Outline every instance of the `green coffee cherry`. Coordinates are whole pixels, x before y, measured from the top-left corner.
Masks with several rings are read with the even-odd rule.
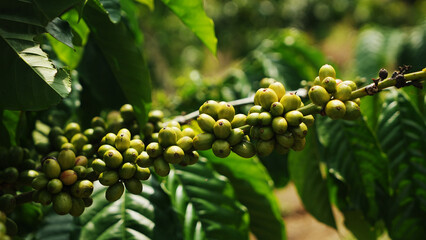
[[[210,133],[203,133],[199,134],[193,138],[193,145],[196,150],[207,150],[211,148],[213,143],[215,139],[215,135],[214,135]]]
[[[84,203],[85,207],[90,207],[93,203],[93,198],[89,197],[87,198],[82,198],[82,199]]]
[[[142,140],[138,139],[134,139],[130,141],[130,148],[136,149],[136,151],[138,152],[138,156],[143,150],[144,152],[145,146],[145,145]]]
[[[47,187],[48,192],[54,194],[61,192],[63,188],[63,184],[62,181],[56,178],[54,179],[52,179],[48,182]]]
[[[273,83],[277,81],[276,80],[272,78],[263,78],[259,83],[260,87],[262,88],[266,88]]]
[[[361,99],[360,98],[357,98],[352,100],[354,102],[355,102],[359,107],[361,103]]]
[[[178,146],[171,146],[167,148],[163,154],[164,160],[169,163],[174,164],[181,162],[185,154],[183,150]]]
[[[76,172],[73,170],[66,170],[62,172],[60,176],[60,179],[64,185],[70,185],[74,184],[77,180],[78,177]]]
[[[256,91],[254,98],[254,104],[256,105],[260,105],[260,96],[263,92],[263,91],[266,87],[265,88],[261,88]],[[269,84],[268,85],[269,87]]]
[[[51,193],[50,193],[45,189],[41,190],[40,190],[38,194],[38,202],[45,206],[46,206],[52,203],[52,201],[53,197]]]
[[[185,136],[181,138],[177,141],[177,146],[178,146],[184,151],[189,151],[193,146],[193,139],[191,137]]]
[[[151,142],[146,148],[146,152],[147,152],[150,158],[155,158],[161,155],[163,150],[162,149],[162,148],[158,142]]]
[[[301,105],[301,101],[300,97],[293,93],[287,93],[289,94],[285,94],[280,100],[280,102],[283,106],[284,108],[284,113],[294,110],[298,109]]]
[[[226,139],[230,146],[233,146],[239,143],[243,140],[244,136],[244,131],[242,129],[238,128],[233,128],[235,129],[232,129],[230,134],[228,138]]]
[[[154,128],[155,128],[153,123],[149,122],[147,122],[143,128],[142,131],[143,129],[143,133],[145,136],[149,136],[154,133]]]
[[[122,118],[123,118],[124,122],[131,122],[131,121],[135,120],[135,116],[134,111],[132,105],[128,104],[124,104],[120,109],[120,113]]]
[[[96,116],[92,118],[91,123],[91,127],[93,128],[98,127],[102,127],[104,130],[106,127],[105,120],[102,118],[98,116]]]
[[[284,106],[279,102],[276,102],[272,103],[270,108],[270,112],[272,116],[281,116],[283,114],[284,110]]]
[[[230,145],[226,140],[223,140],[219,139],[213,142],[212,148],[213,152],[217,157],[224,158],[228,156],[229,156],[231,150]]]
[[[8,214],[12,213],[16,206],[16,201],[15,197],[11,194],[2,194],[4,195],[0,196],[0,211],[2,211],[7,214]]]
[[[102,185],[106,186],[110,186],[114,184],[118,181],[119,177],[118,173],[116,171],[108,170],[103,172],[99,175],[99,181]]]
[[[260,124],[260,118],[259,120],[260,113],[258,113],[254,112],[256,113],[251,113],[247,116],[246,120],[247,124],[252,125],[250,126],[255,126],[259,124]]]
[[[192,151],[187,154],[189,157],[189,163],[187,164],[192,165],[198,162],[199,158],[199,153],[196,151]]]
[[[49,141],[53,141],[55,139],[59,136],[63,136],[64,135],[64,131],[62,130],[63,129],[57,126],[53,126],[55,127],[51,128],[48,135]]]
[[[302,113],[296,110],[292,110],[294,111],[287,112],[285,115],[285,118],[289,126],[298,126],[301,122],[302,124],[303,115]]]
[[[103,145],[101,145],[98,150],[97,152],[99,157],[103,158],[103,157],[108,150],[116,149],[111,145],[105,144]]]
[[[271,124],[272,120],[272,115],[268,112],[261,112],[259,115],[258,120],[259,118],[260,125],[265,126],[267,126]]]
[[[246,125],[246,120],[247,116],[244,114],[236,114],[231,122],[231,124],[232,128],[236,128],[241,127],[245,125]]]
[[[117,168],[122,164],[123,160],[121,153],[114,149],[111,149],[106,152],[103,157],[103,161],[105,162],[107,167],[112,168]]]
[[[38,190],[42,189],[46,187],[49,181],[49,179],[43,174],[42,174],[33,179],[31,185],[34,189]]]
[[[74,197],[81,198],[89,198],[92,193],[93,193],[94,187],[92,182],[88,180],[79,180],[71,186],[71,193]]]
[[[61,192],[59,193],[53,197],[53,208],[56,213],[60,215],[63,215],[68,214],[72,207],[72,200],[71,196],[67,193],[65,192]]]
[[[259,156],[266,156],[270,155],[273,151],[274,150],[275,140],[273,139],[271,140],[266,140],[268,141],[260,140],[258,141],[256,145],[256,151]]]
[[[127,162],[123,164],[119,170],[119,175],[120,179],[129,179],[133,177],[136,171],[136,164],[128,162]]]
[[[323,79],[321,83],[321,86],[326,89],[328,93],[332,93],[336,92],[336,88],[337,84],[335,79],[331,77],[327,77]]]
[[[62,170],[65,170],[73,168],[75,164],[75,160],[76,158],[75,153],[71,150],[63,150],[59,153],[58,158],[58,162]]]
[[[259,130],[259,138],[262,140],[266,141],[272,139],[274,136],[274,130],[273,132],[272,127],[261,127]]]
[[[164,113],[162,111],[158,110],[152,110],[154,111],[150,111],[148,115],[148,121],[151,122],[157,122],[162,121],[162,120],[164,117]]]
[[[161,122],[155,122],[154,125],[154,132],[158,132],[157,133],[164,127],[164,124]]]
[[[250,128],[250,135],[253,140],[259,139],[260,137],[260,127],[256,126],[254,126]]]
[[[159,144],[163,147],[172,146],[170,145],[175,145],[177,140],[177,135],[175,131],[170,127],[165,127],[160,130],[158,138],[159,142]]]
[[[118,182],[113,185],[107,188],[105,195],[105,198],[110,202],[112,202],[116,201],[121,198],[122,195],[124,191],[124,187],[123,183],[119,182]]]
[[[337,99],[333,100],[332,100],[327,103],[325,110],[326,115],[335,120],[338,119],[343,118],[343,115],[344,117],[346,111],[346,107],[344,103],[341,101]]]
[[[137,150],[133,148],[128,148],[123,154],[123,158],[124,162],[129,162],[133,163],[137,161],[136,160],[138,156],[139,155]]]
[[[120,151],[121,152],[125,151],[126,149],[130,147],[130,131],[129,134],[127,134],[124,132],[122,132],[118,134],[115,141],[115,145],[116,149]]]
[[[213,100],[208,100],[200,107],[199,112],[200,114],[204,114],[202,113],[209,115],[215,119],[219,118],[218,117],[218,114],[220,107],[219,103]]]
[[[307,135],[308,129],[308,128],[305,123],[301,122],[299,126],[295,127],[292,128],[291,131],[296,138],[303,138]]]
[[[17,168],[13,167],[9,167],[5,169],[3,173],[5,182],[8,183],[13,183],[17,181],[19,176],[19,172]]]
[[[81,154],[88,157],[92,157],[95,154],[96,150],[93,146],[92,144],[85,144],[82,149],[81,152]]]
[[[321,86],[314,85],[316,86],[311,87],[308,93],[310,100],[315,104],[319,106],[323,106],[324,105],[330,100],[330,96],[326,89]]]
[[[134,175],[134,179],[135,178],[139,180],[145,180],[149,179],[150,175],[151,175],[150,172],[149,168],[145,168],[137,166],[136,167],[136,171]]]
[[[264,111],[266,111],[259,105],[255,105],[250,108],[248,113],[250,114],[253,113],[260,113]]]
[[[59,161],[57,161],[53,159],[47,159],[43,162],[43,166],[42,167],[46,177],[50,179],[54,178],[58,178],[61,172],[61,168],[58,162]]]
[[[70,140],[76,134],[81,132],[81,129],[79,124],[74,122],[70,122],[72,123],[67,124],[65,128],[64,129],[64,135]]]
[[[186,129],[185,127],[182,131],[182,135],[185,136],[187,136],[191,138],[194,138],[195,136],[195,132],[192,128],[188,127]]]
[[[288,126],[287,122],[285,118],[280,116],[281,117],[275,117],[272,122],[272,130],[277,134],[284,134],[287,130]]]
[[[225,119],[229,121],[230,122],[232,121],[235,115],[235,110],[233,106],[232,105],[222,101],[223,102],[219,102],[218,119]]]
[[[143,151],[137,158],[136,161],[137,165],[138,165],[145,168],[152,166],[153,162],[153,158],[150,158],[147,152]]]
[[[295,141],[292,147],[291,148],[292,150],[297,151],[301,151],[305,148],[306,140],[305,138],[295,138]]]
[[[90,181],[94,182],[94,181],[98,180],[98,178],[100,174],[100,173],[97,172],[91,167],[87,168],[86,169],[86,176],[85,178]]]
[[[334,69],[331,65],[327,64],[326,64],[322,66],[319,71],[319,77],[321,81],[325,78],[328,77],[336,78],[336,73]]]
[[[267,87],[273,90],[276,94],[278,98],[278,102],[282,97],[283,96],[284,96],[286,91],[284,85],[280,82],[277,81],[277,82],[272,83]]]
[[[83,146],[89,142],[88,138],[83,134],[81,133],[77,133],[71,138],[71,142],[74,146],[77,152],[81,152]]]
[[[84,179],[87,175],[87,171],[86,167],[82,166],[75,166],[73,169],[77,175],[77,179]]]
[[[197,122],[200,128],[205,132],[209,132],[209,133],[213,132],[213,129],[214,125],[216,122],[214,118],[207,114],[200,114],[197,118]]]
[[[115,145],[115,142],[117,135],[113,133],[109,133],[107,134],[102,138],[101,143],[102,145],[107,144],[113,146]]]
[[[274,151],[278,153],[279,154],[284,155],[288,153],[290,149],[283,146],[277,142],[276,142],[274,147]]]
[[[284,147],[289,148],[293,146],[294,142],[294,137],[292,133],[291,132],[287,132],[284,134],[280,135],[276,135],[276,139],[278,143]]]
[[[19,181],[24,185],[30,185],[35,178],[39,175],[39,172],[38,172],[34,170],[30,169],[31,170],[25,170],[20,172],[19,177]]]
[[[314,86],[318,86],[321,85],[321,81],[318,75],[314,80],[313,83]]]
[[[141,181],[137,179],[133,178],[126,180],[124,182],[126,188],[130,193],[135,194],[140,194],[142,191],[143,187]]]
[[[76,153],[76,149],[72,143],[65,143],[61,146],[60,150],[62,151],[63,150],[70,150],[74,152],[75,153]]]
[[[255,147],[253,144],[253,143],[246,141],[243,140],[242,142],[232,147],[232,151],[238,155],[245,158],[249,158],[253,157],[256,153]]]
[[[303,117],[302,122],[306,124],[307,127],[309,127],[313,126],[315,120],[313,116],[314,115],[307,115]]]
[[[164,177],[168,175],[170,171],[170,165],[161,157],[157,158],[156,158],[153,163],[154,171],[160,176]]]
[[[268,110],[270,109],[272,103],[276,102],[278,101],[278,97],[274,90],[273,90],[269,88],[266,88],[262,90],[262,92],[259,97],[260,105],[261,105],[263,109]]]
[[[80,198],[78,198],[72,197],[72,206],[69,212],[69,214],[75,217],[77,217],[81,215],[84,211],[85,207],[85,205],[84,201]]]
[[[343,101],[349,100],[351,96],[352,90],[352,89],[349,85],[342,83],[337,86],[336,91],[334,95],[334,98]]]
[[[88,162],[88,160],[86,156],[85,156],[79,155],[81,156],[77,156],[75,159],[75,165],[78,166],[87,166]]]
[[[57,150],[61,149],[62,145],[66,144],[67,142],[68,144],[68,139],[64,136],[60,135],[62,136],[57,136],[55,139],[51,140],[51,143],[54,149]]]
[[[345,103],[346,111],[344,116],[343,119],[348,120],[354,120],[361,116],[360,108],[355,102],[351,101],[346,101]]]
[[[357,88],[357,86],[355,82],[348,80],[344,81],[342,83],[347,85],[350,86],[352,91],[355,91]]]
[[[94,159],[92,162],[91,166],[95,171],[99,173],[103,172],[107,170],[106,164],[103,160],[99,159]]]
[[[224,119],[219,119],[214,125],[213,130],[215,137],[219,138],[220,139],[226,139],[229,135],[232,129],[231,124],[228,120]]]

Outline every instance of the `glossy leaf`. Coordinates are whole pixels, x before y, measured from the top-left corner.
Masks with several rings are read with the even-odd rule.
[[[75,231],[76,227],[73,220],[73,217],[69,215],[61,216],[57,214],[50,208],[46,215],[41,223],[41,227],[36,231],[34,235],[34,239],[39,240],[69,240],[73,231]]]
[[[393,91],[386,96],[385,102],[382,107],[377,133],[382,147],[389,159],[390,185],[393,190],[388,208],[387,223],[389,231],[389,235],[394,239],[421,239],[426,233],[426,226],[424,220],[424,216],[426,216],[426,152],[426,127],[425,120],[409,101],[407,96],[399,91]]]
[[[99,8],[101,10],[108,15],[109,18],[112,23],[116,23],[120,22],[121,18],[121,12],[120,14],[121,9],[120,4],[120,0],[93,0],[93,1]]]
[[[274,187],[277,188],[285,187],[290,180],[290,178],[288,166],[288,155],[281,155],[274,152],[270,155],[265,157],[259,157],[259,159],[265,167],[274,183]]]
[[[216,55],[217,45],[217,39],[215,35],[214,28],[214,24],[211,18],[208,17],[204,11],[203,2],[202,0],[160,0],[165,4],[180,18],[182,22],[190,28],[195,34],[206,46],[214,55]]]
[[[71,28],[68,22],[63,20],[59,18],[56,18],[47,24],[46,29],[49,34],[59,41],[71,48],[75,48],[72,42],[73,36]]]
[[[368,221],[374,222],[379,219],[380,208],[385,206],[378,203],[388,198],[388,177],[387,166],[388,162],[378,145],[376,137],[368,127],[363,119],[355,121],[333,120],[327,117],[320,117],[316,119],[317,121],[318,135],[321,143],[325,146],[325,150],[324,154],[329,173],[344,183],[338,191],[345,194],[338,196],[340,199],[339,207],[343,210],[361,210]]]
[[[45,109],[54,105],[67,96],[71,90],[69,74],[63,69],[57,69],[49,59],[47,55],[33,39],[40,33],[44,31],[42,23],[34,10],[33,4],[28,2],[15,2],[14,0],[13,4],[0,4],[2,11],[0,14],[0,52],[2,52],[0,60],[0,66],[2,66],[2,77],[0,81],[2,87],[0,90],[0,108],[15,110],[38,110]]]
[[[204,160],[200,160],[197,164],[185,167],[175,166],[175,170],[170,173],[165,184],[166,189],[170,196],[173,206],[179,214],[183,228],[184,235],[184,239],[190,240],[195,239],[247,239],[249,218],[246,208],[237,201],[233,190],[227,179],[215,172]]]
[[[92,206],[86,209],[82,216],[78,218],[77,225],[81,228],[77,233],[80,239],[85,239],[89,240],[94,239],[180,239],[181,232],[179,232],[176,215],[171,206],[169,197],[163,192],[159,183],[153,176],[151,179],[143,182],[143,192],[139,195],[130,194],[126,190],[120,199],[114,202],[108,202],[105,198],[106,187],[96,185],[95,191],[92,195],[94,201]]]
[[[73,7],[83,3],[85,1],[83,0],[34,0],[31,2],[34,2],[36,8],[41,12],[45,19],[49,21],[54,19]]]
[[[132,104],[138,121],[141,126],[146,122],[148,113],[151,103],[151,81],[149,71],[140,49],[136,44],[129,31],[122,21],[116,24],[110,22],[107,15],[99,11],[99,8],[93,4],[89,4],[85,7],[84,14],[84,19],[93,34],[94,40],[99,47],[111,70],[114,76],[121,88],[129,103]]]
[[[289,152],[288,162],[291,179],[294,183],[305,208],[313,216],[320,221],[336,229],[336,225],[332,211],[329,196],[326,179],[322,177],[320,166],[321,157],[320,154],[320,145],[316,135],[315,128],[310,129],[306,138],[306,145],[304,150],[299,152],[293,151]]]
[[[259,239],[286,239],[286,233],[284,224],[281,217],[277,200],[273,192],[273,183],[263,165],[255,158],[248,159],[240,157],[233,153],[225,159],[214,156],[213,151],[203,151],[199,153],[207,158],[218,172],[226,176],[230,181],[235,191],[238,200],[248,209],[250,217],[250,231]]]

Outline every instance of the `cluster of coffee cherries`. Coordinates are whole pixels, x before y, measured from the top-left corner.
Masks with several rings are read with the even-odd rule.
[[[102,138],[101,143],[102,144],[97,151],[99,158],[94,159],[91,164],[92,167],[99,176],[98,179],[101,184],[108,187],[105,194],[106,199],[111,202],[118,200],[124,192],[124,186],[128,192],[135,194],[140,194],[143,188],[141,180],[147,180],[150,176],[150,169],[140,166],[139,159],[144,156],[143,152],[145,147],[143,141],[137,138],[131,138],[131,134],[129,130],[125,128],[119,130],[117,134],[109,133]]]
[[[33,201],[40,203],[43,205],[49,205],[52,203],[54,211],[58,214],[62,215],[69,214],[73,216],[79,216],[84,212],[85,208],[91,205],[94,200],[90,197],[93,191],[93,182],[96,178],[92,169],[87,168],[88,160],[86,157],[81,155],[76,157],[74,151],[70,149],[65,149],[60,151],[57,156],[48,156],[43,159],[41,163],[42,171],[32,182],[32,187],[36,190],[33,195]]]
[[[333,119],[337,119],[354,120],[360,116],[360,100],[359,98],[352,100],[351,95],[357,88],[355,82],[349,80],[343,81],[339,79],[336,79],[336,73],[334,69],[331,65],[326,64],[321,67],[319,71],[319,76],[315,77],[314,84],[309,90],[308,94],[311,101],[315,104],[324,108],[323,113]]]
[[[3,240],[8,240],[13,239],[9,236],[12,236],[16,235],[17,231],[17,226],[15,222],[11,219],[6,216],[6,214],[2,211],[0,211],[0,239]],[[0,198],[0,203],[2,202]]]
[[[211,148],[214,154],[218,157],[224,158],[230,155],[231,150],[232,151],[244,157],[252,157],[255,153],[254,148],[244,132],[243,128],[246,124],[246,116],[243,114],[235,114],[235,110],[233,106],[225,102],[219,102],[212,100],[208,100],[200,107],[199,112],[200,114],[197,118],[197,122],[203,133],[199,134],[194,138],[193,145],[196,150],[206,150]]]
[[[283,84],[272,79],[265,79],[270,81],[269,87],[258,89],[255,95],[254,100],[255,105],[250,108],[247,118],[247,124],[251,125],[250,132],[250,138],[256,145],[256,153],[260,156],[269,156],[274,150],[278,153],[285,154],[291,149],[297,151],[303,150],[305,146],[305,137],[310,126],[314,123],[314,119],[312,115],[308,115],[304,116],[298,109],[303,106],[302,99],[293,92],[287,93]]]

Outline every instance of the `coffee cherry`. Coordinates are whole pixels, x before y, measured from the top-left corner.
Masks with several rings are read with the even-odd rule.
[[[253,143],[246,141],[243,140],[242,142],[232,147],[232,151],[236,153],[238,155],[245,158],[249,158],[253,157],[256,153],[255,147],[253,144]]]
[[[138,165],[145,168],[152,166],[153,162],[153,158],[150,158],[150,157],[147,152],[143,151],[137,158],[136,161],[137,165]]]
[[[154,111],[150,111],[148,115],[148,121],[154,123],[152,122],[157,122],[162,121],[162,120],[164,117],[164,113],[162,111],[158,110],[152,110]]]
[[[215,119],[209,115],[205,114],[200,114],[197,118],[197,122],[199,126],[204,132],[208,132],[209,133],[213,132],[213,128],[215,123],[216,123]]]
[[[178,146],[171,146],[167,148],[163,154],[164,160],[169,163],[174,164],[181,162],[185,154],[183,150]]]
[[[330,65],[328,64],[326,64],[322,66],[319,71],[319,77],[321,81],[327,77],[331,77],[334,78],[336,77],[336,73],[334,68]]]
[[[313,83],[314,86],[320,86],[321,85],[321,81],[318,75],[314,80]]]
[[[93,160],[91,165],[94,170],[99,173],[103,172],[107,170],[106,164],[103,160],[99,159],[95,159]]]
[[[344,81],[342,83],[347,85],[350,86],[352,91],[355,91],[357,88],[357,86],[355,82],[348,80]]]
[[[229,121],[230,122],[232,121],[235,115],[235,110],[233,106],[232,105],[225,102],[219,102],[218,119],[225,119]]]
[[[291,148],[292,150],[297,151],[301,151],[305,148],[306,140],[305,138],[295,138],[295,141],[292,147]]]
[[[128,148],[123,154],[123,161],[125,162],[129,162],[133,163],[137,161],[136,160],[138,156],[139,155],[137,150],[133,148]]]
[[[45,206],[46,206],[52,203],[53,198],[52,194],[47,191],[46,189],[41,189],[43,190],[39,190],[37,198],[38,198],[38,202]]]
[[[58,162],[59,161],[57,161],[53,159],[47,159],[43,162],[43,166],[42,166],[45,176],[50,179],[57,178],[58,178],[61,172],[61,168]]]
[[[193,146],[193,139],[191,137],[185,136],[181,138],[177,141],[177,146],[178,146],[184,151],[189,151]]]
[[[89,142],[88,138],[83,134],[81,133],[76,133],[71,139],[71,141],[70,141],[74,146],[77,152],[81,152],[83,146]]]
[[[118,151],[122,152],[126,150],[126,149],[130,147],[130,131],[128,134],[126,131],[122,131],[121,133],[120,131],[115,140],[115,146]]]
[[[146,152],[147,152],[150,158],[155,158],[161,155],[163,150],[162,149],[162,148],[158,142],[151,142],[146,148]]]
[[[59,153],[58,158],[58,162],[62,170],[64,170],[71,169],[75,164],[75,159],[76,157],[74,152],[70,150],[63,150]]]
[[[272,122],[272,127],[273,131],[277,134],[284,134],[287,130],[288,126],[287,122],[284,117],[279,116],[281,117],[275,117]]]
[[[49,181],[49,179],[43,174],[40,175],[33,179],[31,186],[35,189],[38,190],[42,189],[46,187]]]
[[[335,120],[338,119],[343,118],[344,114],[345,116],[346,109],[345,105],[342,101],[335,99],[336,100],[332,100],[327,103],[325,110],[326,115]]]
[[[258,117],[260,125],[265,126],[267,126],[271,124],[272,120],[272,115],[268,112],[261,112]]]
[[[308,128],[312,126],[313,126],[315,120],[313,116],[314,115],[306,115],[308,116],[304,116],[302,120],[303,124],[304,122]]]
[[[121,198],[122,195],[124,191],[124,187],[123,183],[119,182],[118,182],[113,185],[108,187],[105,193],[105,198],[110,202],[112,202],[116,201]]]
[[[271,139],[273,140],[266,140],[268,141],[260,140],[258,141],[256,145],[256,151],[259,156],[266,156],[270,155],[273,151],[274,150],[275,140]]]
[[[75,217],[77,217],[81,215],[84,211],[85,207],[85,205],[84,201],[80,198],[78,198],[72,197],[72,204],[71,208],[69,212],[69,214]]]
[[[330,96],[326,89],[321,86],[315,86],[311,87],[308,93],[310,100],[315,104],[319,106],[323,106],[324,105],[330,100]]]
[[[281,135],[276,135],[276,139],[278,143],[284,147],[289,148],[293,146],[294,142],[294,137],[292,133],[291,132],[287,132]]]
[[[288,153],[290,150],[290,149],[283,146],[277,142],[276,142],[274,147],[274,151],[278,153],[279,154],[283,155],[288,154]]]
[[[64,192],[61,192],[59,193],[53,197],[53,208],[54,210],[57,214],[62,215],[68,214],[72,207],[72,201],[71,197],[68,193]]]
[[[194,137],[193,141],[193,145],[196,150],[207,150],[211,148],[213,143],[215,139],[215,135],[208,133],[201,133]]]
[[[163,147],[167,147],[173,145],[175,145],[178,138],[176,132],[170,127],[165,127],[160,130],[158,138],[159,142],[159,144]]]
[[[133,178],[132,178],[124,181],[125,186],[128,191],[133,194],[140,194],[142,191],[143,187],[141,181],[137,179]]]
[[[233,146],[239,143],[243,140],[244,136],[244,131],[242,129],[238,128],[233,128],[228,138],[226,139],[230,146]]]
[[[77,175],[77,179],[84,179],[87,175],[87,171],[86,167],[82,166],[75,166],[73,169]]]
[[[78,177],[76,172],[74,170],[68,169],[70,170],[63,171],[60,176],[60,179],[64,185],[70,185],[74,184],[77,180]]]
[[[106,186],[110,186],[114,184],[119,180],[119,176],[117,172],[112,170],[108,170],[103,172],[99,175],[99,181],[102,185]]]
[[[64,134],[70,141],[74,135],[81,132],[81,129],[79,124],[74,122],[70,122],[72,123],[67,124],[64,129]]]
[[[266,141],[272,139],[274,137],[274,133],[272,129],[272,127],[268,127],[270,126],[266,127],[261,127],[259,130],[259,138],[262,140]]]
[[[76,182],[71,186],[71,193],[74,197],[81,198],[89,198],[92,193],[93,193],[94,187],[92,182],[88,180],[80,180]]]
[[[261,80],[259,84],[261,88],[265,88],[272,84],[272,83],[276,82],[276,80],[272,78],[265,78],[261,79]]]
[[[112,150],[108,150],[104,155],[103,160],[106,164],[107,167],[112,168],[117,168],[121,165],[123,161],[123,157],[121,154],[121,153],[114,149],[110,149]]]
[[[284,110],[284,106],[279,102],[276,102],[272,103],[270,108],[270,112],[272,116],[281,116],[283,114]]]
[[[212,148],[213,152],[217,157],[224,158],[228,156],[229,156],[231,150],[230,145],[226,140],[223,140],[219,139],[213,142]]]
[[[293,93],[289,93],[287,94],[286,94],[281,98],[280,103],[283,105],[284,109],[284,113],[294,110],[295,110],[301,106],[301,101],[300,97]]]
[[[308,128],[302,121],[299,126],[295,127],[292,128],[291,131],[296,138],[303,138],[307,135],[308,129]]]
[[[339,85],[338,85],[336,89],[336,91],[334,95],[334,98],[343,101],[349,100],[351,96],[352,90],[352,88],[348,85],[343,83]]]
[[[16,206],[16,201],[15,197],[11,194],[2,194],[4,195],[0,196],[0,211],[2,211],[7,214],[12,213]]]
[[[252,126],[256,126],[256,125],[260,124],[260,120],[259,117],[260,113],[251,113],[247,116],[246,123]]]
[[[75,159],[75,166],[87,166],[88,162],[88,160],[86,156],[79,155],[81,156],[77,156]]]
[[[128,104],[124,104],[120,109],[121,118],[122,117],[124,122],[130,122],[136,119],[132,105]]]
[[[103,145],[102,145],[99,147],[97,152],[99,157],[103,158],[103,157],[108,150],[116,149],[111,145],[105,144]]]
[[[215,137],[219,138],[220,139],[226,139],[229,135],[232,129],[231,124],[228,120],[224,119],[219,119],[214,125],[213,130]]]
[[[274,90],[273,90],[269,88],[266,88],[262,90],[262,92],[259,97],[260,104],[265,110],[269,110],[272,103],[278,101],[278,97]]]
[[[119,170],[119,175],[120,179],[129,179],[133,177],[136,171],[136,164],[128,162],[127,162],[122,165],[121,166]]]
[[[351,101],[346,101],[345,103],[346,111],[344,117],[343,115],[343,119],[348,120],[354,120],[361,116],[360,108],[355,102]]]
[[[154,171],[160,176],[164,177],[168,175],[170,171],[170,165],[161,157],[157,158],[156,158],[153,163]]]
[[[76,149],[74,145],[71,143],[65,143],[61,146],[60,150],[62,151],[63,150],[70,150],[74,152],[75,153],[76,153]]]
[[[145,146],[145,145],[142,140],[138,139],[134,139],[130,141],[130,146],[128,147],[135,149],[138,153],[139,155],[143,150],[144,152]]]
[[[250,108],[248,113],[250,114],[253,113],[260,113],[266,110],[264,109],[259,105],[255,105]]]
[[[336,90],[337,84],[335,79],[331,77],[327,77],[323,79],[321,83],[321,86],[325,88],[326,89],[328,93],[334,93]]]
[[[285,118],[288,124],[288,125],[293,126],[297,126],[301,123],[303,118],[303,114],[300,112],[296,110],[292,110],[294,111],[287,112],[285,115]]]
[[[185,136],[187,136],[191,138],[194,138],[195,136],[195,132],[192,128],[188,127],[186,129],[185,127],[182,131],[182,135]]]
[[[102,118],[98,116],[94,116],[96,117],[92,118],[91,123],[91,127],[93,128],[98,127],[102,127],[104,130],[106,127],[105,120]]]
[[[145,168],[137,166],[136,169],[136,173],[135,171],[134,178],[135,178],[139,180],[145,180],[149,179],[149,178],[151,174],[149,168]]]
[[[204,114],[202,113],[209,115],[215,119],[218,119],[218,113],[220,108],[219,103],[213,100],[208,100],[200,107],[199,112],[200,114]]]
[[[278,98],[278,102],[286,92],[284,85],[280,82],[277,81],[277,82],[272,83],[267,87],[273,90],[276,94]]]

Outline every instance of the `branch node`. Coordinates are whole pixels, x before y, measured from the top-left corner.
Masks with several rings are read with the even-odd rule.
[[[373,83],[365,87],[365,92],[366,90],[367,95],[373,95],[379,92],[378,84],[377,86],[376,83]]]

